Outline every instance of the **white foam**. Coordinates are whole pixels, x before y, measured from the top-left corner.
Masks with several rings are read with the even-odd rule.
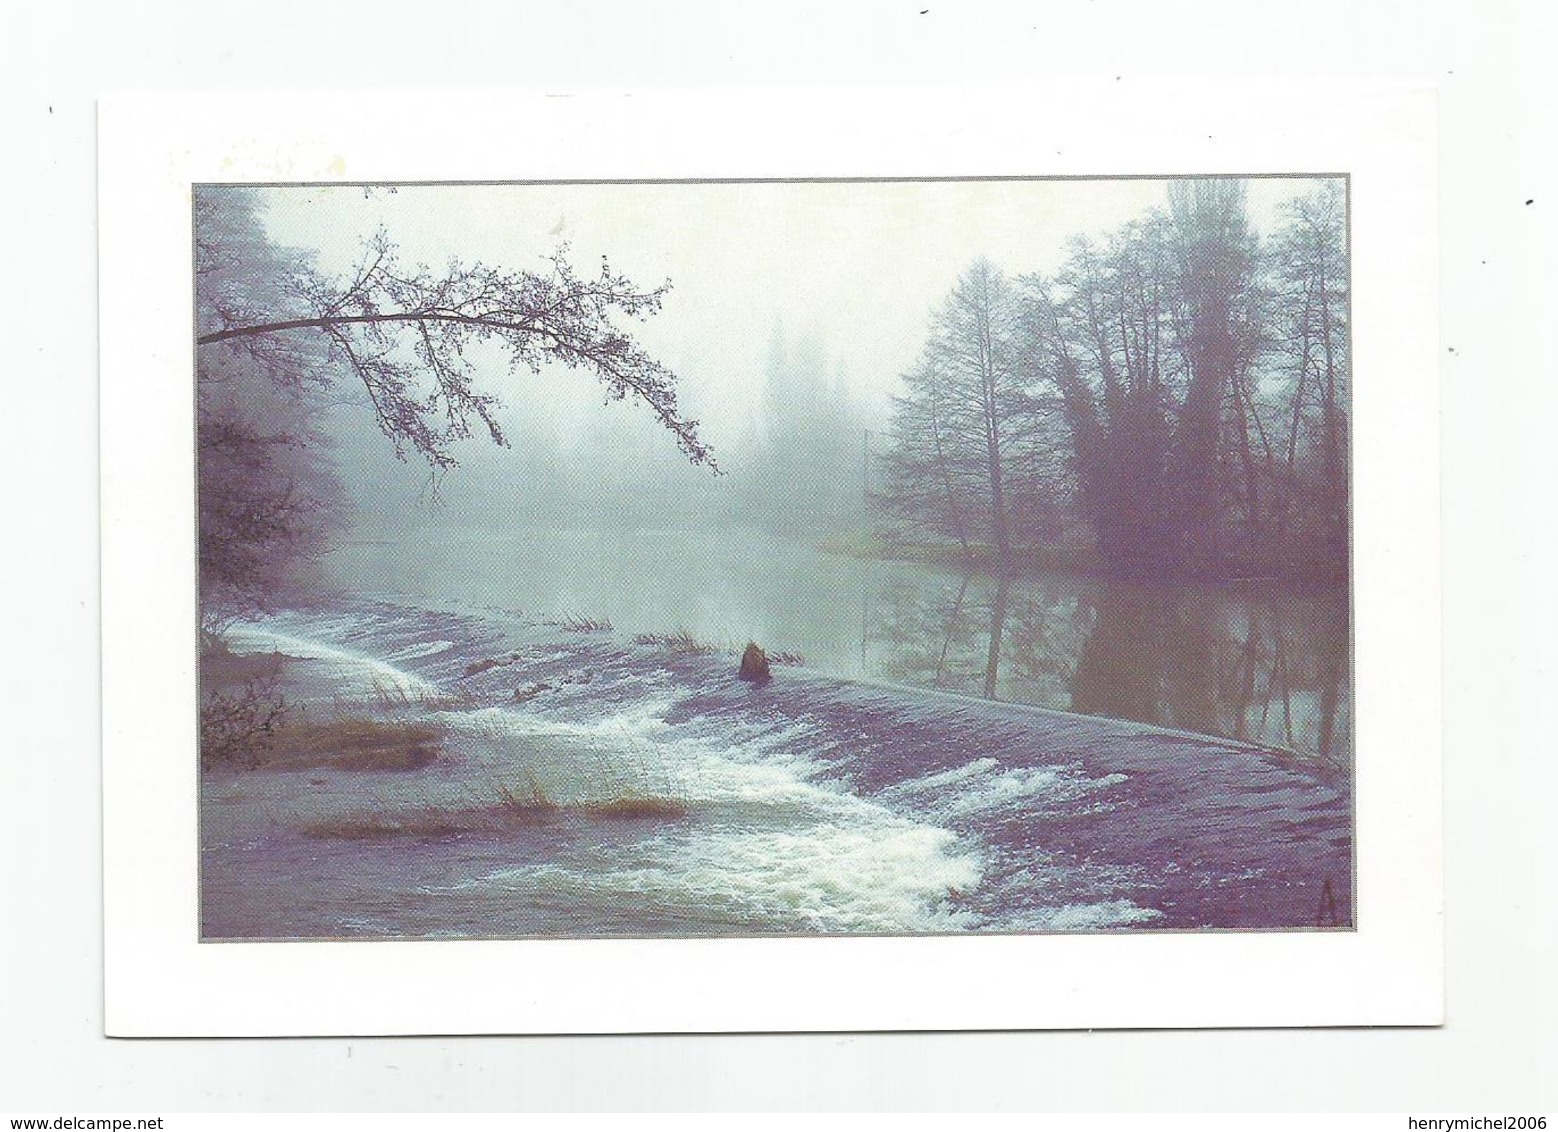
[[[1055,766],[1019,767],[1003,770],[994,758],[983,757],[963,765],[893,786],[883,791],[883,797],[913,799],[929,805],[936,812],[959,817],[1034,804],[1060,804],[1127,779],[1122,773],[1092,779],[1071,768]]]
[[[1121,898],[1102,902],[1068,904],[1055,907],[1026,910],[1003,919],[998,927],[1005,930],[1022,931],[1097,931],[1150,921],[1162,917],[1163,913],[1156,909],[1142,907],[1130,900]]]
[[[541,865],[499,872],[469,883],[546,903],[562,899],[609,912],[638,907],[736,925],[762,922],[797,931],[957,931],[975,925],[975,914],[952,907],[951,892],[970,892],[980,881],[982,863],[976,849],[934,824],[914,821],[813,778],[824,768],[787,745],[795,726],[756,728],[741,736],[702,733],[664,718],[674,701],[654,698],[593,721],[555,721],[499,708],[449,716],[450,742],[468,758],[492,760],[514,772],[528,771],[550,798],[564,806],[635,795],[668,799],[687,808],[690,820],[645,829],[626,853],[619,839],[597,843],[585,820],[563,856]]]
[[[603,854],[569,866],[555,863],[498,872],[471,883],[477,886],[550,899],[577,899],[592,905],[646,910],[696,909],[702,918],[740,925],[758,920],[784,930],[874,932],[960,930],[973,926],[977,917],[950,904],[954,891],[968,892],[979,883],[980,863],[946,830],[888,819],[874,823],[831,823],[770,830],[704,830],[685,838],[655,838],[634,847],[642,864],[628,869]]]
[[[662,798],[707,812],[730,810],[730,821],[767,822],[797,819],[813,822],[858,817],[868,821],[888,811],[839,789],[812,781],[823,766],[774,742],[756,745],[692,733],[665,720],[670,700],[638,702],[624,710],[593,721],[553,721],[500,708],[439,715],[447,729],[446,748],[468,762],[488,765],[495,776],[529,774],[552,800],[565,805],[606,801],[625,796]]]
[[[650,797],[679,801],[685,793],[686,774],[649,737],[666,725],[650,711],[626,713],[608,725],[597,727],[569,724],[553,724],[496,707],[472,712],[439,713],[435,716],[446,728],[445,749],[469,766],[483,768],[493,784],[523,790],[533,784],[555,803],[568,805],[607,801],[627,796]]]
[[[227,637],[231,643],[246,646],[237,651],[266,652],[281,652],[298,658],[318,660],[330,664],[345,678],[362,682],[367,689],[375,685],[409,693],[436,693],[436,687],[422,678],[402,670],[389,663],[314,640],[284,633],[257,624],[236,626],[228,631]]]
[[[535,739],[568,740],[616,751],[639,750],[656,745],[671,729],[665,718],[671,701],[643,700],[630,704],[622,710],[594,720],[554,720],[502,707],[494,707],[450,715],[447,721],[453,730],[469,742],[490,744],[498,748],[515,751],[529,750]]]
[[[455,642],[448,640],[437,640],[413,645],[388,653],[383,659],[389,662],[395,662],[423,658],[439,654],[454,647]]]

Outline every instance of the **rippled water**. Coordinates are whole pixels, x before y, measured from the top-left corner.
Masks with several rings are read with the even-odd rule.
[[[734,653],[686,651],[633,636],[445,602],[442,607],[364,602],[279,616],[235,632],[235,647],[302,658],[290,667],[295,711],[375,710],[385,717],[431,719],[447,732],[443,756],[415,772],[211,770],[203,778],[202,851],[203,930],[208,938],[668,935],[1331,927],[1351,922],[1349,777],[1318,762],[1234,742],[957,696],[843,679],[813,667],[780,667],[766,686],[737,680]],[[543,793],[553,808],[516,827],[388,838],[319,837],[308,830],[356,821],[490,806],[503,786]],[[651,813],[606,816],[620,799],[657,800]]]

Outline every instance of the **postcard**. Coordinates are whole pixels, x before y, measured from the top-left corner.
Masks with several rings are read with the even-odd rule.
[[[1182,128],[1126,126],[1118,112],[1147,91],[1109,92],[1086,120],[1037,124],[1020,113],[1043,89],[929,90],[418,99],[317,99],[112,102],[102,118],[106,954],[109,1033],[139,1035],[599,1032],[1435,1023],[1440,1013],[1432,103],[1417,91],[1181,88]]]

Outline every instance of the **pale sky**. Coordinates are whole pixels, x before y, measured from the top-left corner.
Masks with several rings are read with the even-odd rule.
[[[715,443],[736,437],[758,400],[772,328],[779,319],[788,334],[815,337],[872,416],[884,416],[889,398],[924,342],[929,317],[973,259],[984,254],[1009,274],[1055,270],[1064,259],[1067,241],[1079,232],[1099,235],[1166,203],[1166,182],[1160,180],[409,186],[392,191],[343,186],[280,188],[266,191],[268,231],[277,243],[316,250],[321,269],[344,274],[358,260],[363,241],[382,223],[406,259],[440,267],[452,258],[544,270],[542,258],[566,238],[576,268],[587,275],[605,254],[615,269],[646,288],[668,278],[674,283],[661,312],[635,330],[645,346],[682,378],[685,402]],[[516,404],[535,398],[566,427],[575,414],[594,411],[600,399],[592,379],[546,378],[523,391],[503,382],[506,401]],[[1262,233],[1274,229],[1279,202],[1313,188],[1312,180],[1252,179],[1249,191],[1250,220]]]

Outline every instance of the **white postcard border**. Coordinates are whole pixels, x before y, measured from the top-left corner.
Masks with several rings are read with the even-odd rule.
[[[1434,99],[1430,89],[1368,84],[1069,83],[1049,85],[891,89],[673,91],[622,93],[125,98],[106,102],[99,113],[106,1019],[109,1034],[128,1036],[782,1031],[1424,1024],[1442,1021],[1442,850],[1440,824],[1437,235]],[[189,185],[204,182],[995,176],[1349,173],[1353,209],[1355,668],[1358,842],[1357,931],[1334,933],[1232,933],[791,939],[198,943]]]

